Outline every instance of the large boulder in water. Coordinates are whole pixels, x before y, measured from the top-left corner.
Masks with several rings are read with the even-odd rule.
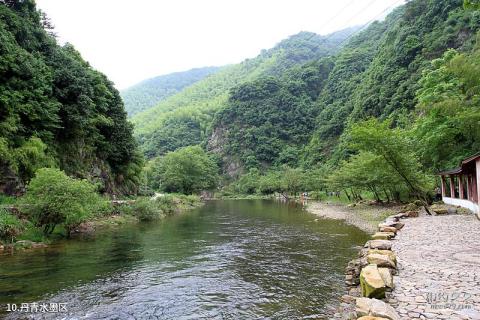
[[[377,265],[371,264],[362,269],[360,276],[360,283],[362,291],[362,296],[372,298],[385,298],[386,285],[378,269]]]

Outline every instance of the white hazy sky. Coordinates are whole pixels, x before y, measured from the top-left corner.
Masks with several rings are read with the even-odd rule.
[[[403,0],[238,0],[55,0],[36,0],[37,4],[52,20],[61,43],[70,42],[79,50],[85,59],[115,82],[117,89],[123,89],[147,78],[178,71],[183,71],[196,67],[231,64],[256,56],[261,50],[270,48],[283,39],[300,31],[309,31],[324,34],[350,26],[362,24],[379,17],[383,12],[403,3]]]

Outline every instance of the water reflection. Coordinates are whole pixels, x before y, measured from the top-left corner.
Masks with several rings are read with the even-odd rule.
[[[355,253],[354,246],[367,240],[367,235],[355,228],[333,220],[320,220],[296,207],[269,201],[214,201],[200,209],[153,224],[139,224],[96,235],[96,239],[62,242],[41,252],[0,257],[0,304],[38,301],[68,302],[69,319],[251,319],[265,318],[278,319],[323,318],[329,302],[339,294],[337,288],[342,287],[343,270],[346,263]],[[45,318],[62,318],[57,314],[49,314]],[[18,314],[9,314],[10,319],[20,318]]]

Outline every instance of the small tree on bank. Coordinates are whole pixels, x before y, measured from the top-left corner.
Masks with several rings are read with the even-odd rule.
[[[166,154],[165,156],[155,159],[149,166],[147,174],[149,185],[154,189],[159,189],[163,191],[190,194],[199,192],[203,190],[210,190],[216,187],[218,180],[218,166],[211,156],[198,146],[190,146]]]
[[[26,195],[20,199],[22,213],[23,212],[30,216],[35,225],[42,228],[45,235],[51,234],[58,224],[64,224],[68,236],[75,227],[81,223],[99,214],[106,212],[109,207],[108,202],[97,193],[94,185],[85,180],[80,180],[69,177],[61,170],[49,168],[42,168],[37,171],[34,178],[28,183]]]
[[[425,200],[429,191],[433,188],[432,179],[423,170],[415,152],[415,147],[405,130],[397,127],[392,129],[390,120],[380,122],[377,118],[353,124],[349,131],[350,146],[360,154],[350,159],[349,163],[343,164],[337,174],[344,183],[351,183],[352,187],[358,187],[365,190],[372,191],[376,198],[380,198],[379,190],[405,188],[411,196]],[[334,178],[338,183],[339,178]]]

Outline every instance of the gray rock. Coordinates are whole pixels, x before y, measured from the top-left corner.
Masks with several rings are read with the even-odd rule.
[[[366,247],[372,249],[387,250],[391,250],[392,246],[392,242],[388,240],[371,240],[367,242]]]
[[[372,237],[372,239],[377,240],[386,240],[391,239],[395,237],[395,233],[391,232],[376,232]]]
[[[378,270],[385,284],[388,288],[393,289],[394,287],[393,277],[392,274],[391,269],[387,268],[381,268],[378,268]]]
[[[400,320],[400,317],[396,311],[391,306],[380,300],[375,299],[363,298],[358,298],[356,301],[356,307],[357,317],[366,316],[382,317],[391,320]]]
[[[369,254],[367,257],[367,262],[370,264],[375,264],[380,267],[384,267],[389,268],[396,269],[396,264],[394,260],[388,255],[373,253],[374,254]]]

